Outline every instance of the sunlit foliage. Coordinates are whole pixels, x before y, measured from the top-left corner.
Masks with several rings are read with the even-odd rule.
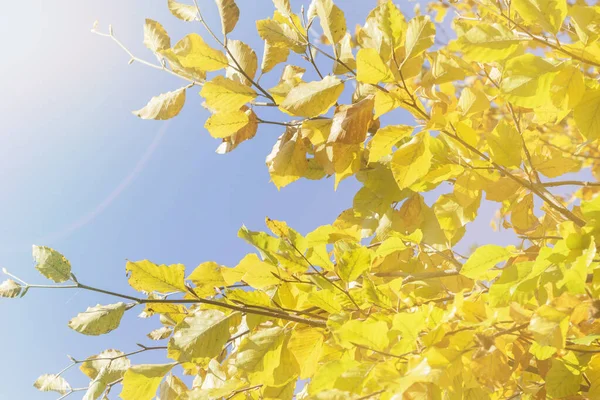
[[[260,133],[261,124],[279,124],[282,132],[265,161],[273,183],[278,189],[304,178],[315,180],[333,176],[334,185],[353,175],[362,185],[350,207],[332,222],[302,236],[282,221],[265,220],[270,232],[254,232],[243,226],[238,235],[257,249],[230,268],[208,261],[195,268],[142,261],[127,262],[128,279],[137,296],[116,293],[78,282],[67,259],[51,248],[33,247],[37,270],[60,287],[80,288],[112,295],[117,302],[88,308],[68,322],[70,328],[87,335],[100,335],[118,328],[123,313],[141,309],[141,318],[156,318],[156,329],[147,334],[150,340],[167,341],[165,346],[142,346],[131,354],[112,349],[83,360],[72,360],[90,380],[84,399],[108,398],[117,385],[123,400],[160,400],[249,399],[596,399],[600,398],[600,263],[596,242],[600,240],[600,184],[571,178],[600,175],[600,7],[566,0],[488,0],[429,3],[408,19],[392,1],[381,1],[353,31],[346,23],[343,7],[351,1],[314,0],[305,8],[287,0],[275,0],[273,17],[255,22],[265,48],[253,49],[232,34],[241,14],[234,0],[216,0],[222,24],[217,28],[201,17],[202,5],[167,1],[171,13],[196,32],[204,25],[206,38],[194,32],[175,42],[159,22],[146,20],[143,44],[160,59],[157,65],[132,55],[111,32],[93,31],[116,41],[135,61],[182,78],[186,85],[155,97],[134,114],[147,120],[177,117],[188,96],[200,95],[211,114],[204,127],[221,142],[216,152],[225,154]],[[482,244],[465,256],[455,249],[484,201],[496,202],[498,211],[492,226],[514,232],[513,245]],[[40,376],[36,388],[68,395],[75,391],[60,374]],[[37,287],[11,275],[0,287],[0,297],[18,297]],[[173,362],[159,365],[133,364],[135,353],[160,350]],[[413,122],[407,125],[382,123],[379,118],[396,110],[407,112]],[[265,74],[280,74],[279,82],[271,88],[259,83]],[[306,69],[313,69],[317,80],[305,80]],[[172,374],[181,372],[192,377],[187,382]],[[266,119],[275,110],[281,111],[277,120]]]

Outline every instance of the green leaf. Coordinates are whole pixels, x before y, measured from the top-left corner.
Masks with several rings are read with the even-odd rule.
[[[39,246],[33,245],[33,257],[36,263],[35,267],[41,274],[57,283],[61,283],[71,279],[71,264],[62,254],[46,246]]]
[[[123,388],[119,396],[124,400],[150,400],[154,398],[158,388],[163,378],[177,363],[159,364],[153,365],[145,364],[132,366],[125,372],[122,383]]]
[[[85,312],[79,314],[74,318],[69,321],[69,327],[74,330],[82,334],[95,336],[105,334],[115,329],[119,326],[122,317],[128,306],[122,302],[108,305],[98,305],[93,307],[89,307]]]
[[[484,277],[489,270],[497,264],[508,260],[512,254],[507,248],[495,245],[485,245],[477,248],[460,270],[460,274],[472,279],[479,279]]]

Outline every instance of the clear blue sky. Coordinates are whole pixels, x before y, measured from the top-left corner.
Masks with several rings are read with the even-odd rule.
[[[110,40],[89,33],[93,22],[98,18],[102,31],[112,22],[116,34],[136,55],[152,61],[152,54],[141,45],[144,17],[160,20],[175,41],[191,31],[202,32],[200,24],[184,23],[169,15],[165,1],[51,1],[34,0],[4,4],[0,20],[4,56],[0,66],[1,109],[0,158],[0,264],[31,283],[45,282],[33,268],[31,244],[49,245],[69,258],[80,281],[126,293],[125,260],[149,259],[157,263],[184,263],[190,270],[203,261],[213,260],[233,267],[251,248],[235,236],[242,223],[255,230],[264,229],[264,216],[285,220],[302,233],[334,220],[341,211],[351,206],[357,185],[352,179],[343,182],[337,192],[333,192],[333,180],[299,181],[278,192],[270,182],[264,162],[282,127],[261,126],[257,137],[226,156],[213,153],[219,143],[202,128],[207,115],[195,90],[188,91],[188,100],[179,118],[165,122],[139,120],[129,112],[142,107],[152,96],[184,85],[174,77],[140,65],[127,65],[128,56]],[[52,399],[58,396],[37,392],[31,385],[40,374],[57,372],[68,364],[67,353],[79,359],[111,347],[132,352],[136,342],[149,343],[144,334],[159,325],[157,320],[138,320],[136,310],[129,312],[118,331],[99,337],[85,337],[67,328],[67,321],[88,306],[116,300],[82,291],[30,291],[24,299],[0,301],[1,324],[0,399]],[[243,39],[262,54],[262,47],[253,21],[272,15],[271,0],[238,1],[243,15],[231,38]],[[350,29],[363,20],[376,0],[341,1]],[[213,1],[199,0],[209,23],[218,30],[219,23]],[[76,388],[87,383],[76,370],[66,376]],[[469,232],[487,227],[492,208],[486,208],[486,215]],[[163,362],[155,356],[138,356],[133,362]],[[263,81],[270,87],[278,73]],[[414,3],[403,3],[409,16]],[[393,123],[411,123],[411,119],[399,118]],[[295,9],[305,2],[291,0]]]

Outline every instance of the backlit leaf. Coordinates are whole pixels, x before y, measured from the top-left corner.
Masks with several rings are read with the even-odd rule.
[[[172,118],[179,114],[185,102],[186,96],[186,91],[184,87],[175,91],[169,92],[153,97],[148,103],[148,104],[141,109],[133,112],[133,114],[143,119],[147,119],[164,120]]]
[[[192,21],[196,20],[197,16],[197,11],[195,6],[181,3],[174,0],[168,0],[168,7],[172,14],[176,17],[182,20],[187,21]]]
[[[357,80],[366,83],[377,84],[380,82],[388,82],[393,80],[393,76],[388,66],[384,63],[376,49],[364,48],[358,51],[356,59],[357,69]]]
[[[288,94],[279,107],[293,115],[308,117],[315,117],[320,115],[326,113],[342,93],[344,85],[337,77],[327,76],[323,80],[306,83],[302,83],[293,88]]]
[[[240,15],[240,11],[234,0],[215,0],[217,5],[222,25],[222,31],[223,35],[230,33],[234,28],[238,21]]]
[[[125,303],[120,302],[115,304],[105,305],[98,305],[93,307],[89,307],[85,312],[79,314],[74,318],[69,321],[69,327],[74,330],[82,334],[95,336],[98,335],[105,334],[115,329],[119,326],[122,317],[127,308]]]
[[[36,264],[36,269],[47,278],[59,283],[64,282],[71,279],[71,264],[62,254],[46,246],[37,246],[33,245],[33,257]]]
[[[221,51],[214,49],[208,45],[200,35],[193,33],[186,36],[175,45],[172,50],[183,67],[190,68],[196,68],[200,70],[208,72],[223,69],[229,65],[227,58]]]
[[[170,293],[171,292],[186,291],[184,280],[185,268],[183,264],[163,265],[158,265],[146,260],[134,262],[128,261],[126,265],[126,271],[129,276],[128,281],[131,287],[139,291],[148,292]]]
[[[485,245],[477,248],[460,270],[460,274],[472,279],[481,279],[488,271],[499,263],[506,261],[507,259],[511,257],[511,252],[503,247],[495,245]]]
[[[20,294],[21,290],[21,286],[13,280],[11,278],[0,283],[0,297],[9,298],[14,298],[18,296]]]
[[[154,398],[157,390],[163,378],[175,365],[174,362],[170,364],[157,364],[153,365],[147,364],[135,365],[129,368],[124,375],[122,383],[123,388],[119,396],[124,400],[150,400]]]
[[[391,168],[394,178],[400,189],[406,188],[416,182],[421,178],[426,175],[430,168],[432,156],[429,146],[429,134],[422,134],[411,138],[413,139],[402,145],[394,152],[391,163]]]
[[[217,111],[224,111],[239,110],[245,104],[254,99],[257,95],[254,90],[242,84],[230,79],[221,76],[217,76],[213,79],[205,83],[202,88],[200,95],[206,99],[206,106],[211,109]]]
[[[67,381],[63,377],[52,374],[44,374],[37,379],[34,384],[34,387],[39,390],[45,392],[50,391],[57,392],[64,395],[71,390],[71,387]]]
[[[574,111],[574,117],[578,128],[582,135],[588,140],[595,140],[600,138],[600,89],[588,91]]]
[[[229,332],[230,324],[239,323],[240,315],[235,313],[227,315],[220,311],[216,310],[201,310],[186,318],[175,327],[172,337],[169,341],[168,352],[169,357],[180,362],[200,362],[204,359],[209,359],[218,355],[229,338]]]
[[[144,45],[153,52],[157,52],[171,48],[170,39],[166,31],[163,26],[159,23],[155,21],[150,19],[146,19],[144,27]]]

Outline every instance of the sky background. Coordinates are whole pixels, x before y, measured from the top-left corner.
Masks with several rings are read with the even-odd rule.
[[[345,180],[334,193],[332,178],[319,181],[301,180],[279,191],[270,182],[264,160],[283,127],[262,125],[256,137],[225,156],[214,152],[219,143],[202,127],[209,114],[202,107],[197,87],[189,91],[185,107],[178,117],[169,121],[142,121],[130,112],[142,107],[151,97],[186,85],[169,75],[138,64],[127,65],[128,56],[110,39],[89,33],[95,19],[104,33],[111,22],[116,36],[137,56],[152,61],[154,56],[142,45],[144,18],[152,18],[162,23],[171,35],[173,44],[187,33],[198,32],[207,37],[200,24],[180,22],[167,11],[166,1],[116,0],[95,1],[33,0],[26,2],[6,2],[0,15],[0,33],[4,39],[4,54],[0,69],[0,186],[0,264],[29,283],[47,283],[33,267],[31,244],[51,246],[64,254],[71,261],[74,272],[82,283],[132,294],[126,283],[125,260],[148,259],[159,264],[184,263],[190,272],[199,263],[211,260],[233,267],[252,248],[235,235],[243,223],[253,230],[264,230],[264,216],[285,220],[302,234],[333,221],[340,212],[350,207],[358,185],[353,179]],[[141,309],[127,313],[118,331],[99,337],[87,337],[68,329],[67,321],[90,305],[114,303],[116,299],[83,291],[32,290],[21,300],[0,300],[1,324],[0,399],[54,399],[58,395],[38,392],[31,385],[42,373],[56,373],[69,363],[67,353],[79,359],[112,347],[127,352],[136,350],[135,342],[153,344],[144,335],[159,325],[158,321],[135,318]],[[238,1],[242,18],[230,37],[246,41],[262,56],[262,44],[256,32],[254,20],[270,17],[273,8],[270,0]],[[480,219],[470,227],[461,245],[464,249],[475,243],[505,241],[505,237],[487,229],[494,207],[485,206]],[[363,21],[376,0],[341,1],[350,29]],[[214,1],[200,0],[205,18],[215,30],[221,31]],[[65,375],[75,388],[88,384],[82,373],[76,370]],[[135,363],[165,361],[161,356],[143,354],[131,360]],[[279,69],[262,82],[271,88],[279,77]],[[413,123],[400,112],[393,115],[393,123]],[[402,9],[411,16],[414,3],[402,2]],[[291,0],[295,10],[307,2]],[[314,73],[307,73],[306,79],[314,79]]]

